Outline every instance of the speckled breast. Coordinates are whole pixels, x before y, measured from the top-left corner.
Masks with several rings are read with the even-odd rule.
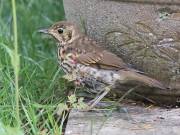
[[[68,53],[66,53],[65,48],[65,47],[58,44],[58,50],[57,54],[58,62],[62,70],[67,74],[73,73],[71,72],[74,70],[75,66],[74,60],[70,58]]]
[[[86,84],[91,87],[94,87],[94,85],[101,85],[99,84],[111,85],[115,83],[119,78],[120,80],[120,75],[116,72],[118,71],[108,70],[100,69],[89,66],[84,65],[76,62],[72,57],[73,52],[68,52],[63,48],[65,47],[59,46],[58,49],[58,57],[60,66],[65,73],[68,74],[75,74],[77,80],[82,84]]]

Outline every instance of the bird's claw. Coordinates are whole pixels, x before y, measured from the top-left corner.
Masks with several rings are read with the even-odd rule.
[[[87,106],[84,110],[83,108],[83,111],[89,111],[93,109],[100,101],[103,97],[107,95],[111,89],[111,86],[108,86],[103,89],[105,89],[103,93],[99,95],[88,103],[88,108]]]

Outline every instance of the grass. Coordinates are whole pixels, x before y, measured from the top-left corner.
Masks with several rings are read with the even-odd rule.
[[[56,134],[60,135],[63,127],[59,126],[54,117],[54,113],[57,105],[65,100],[66,96],[64,96],[67,89],[65,81],[61,79],[62,72],[58,68],[55,51],[56,47],[55,42],[37,33],[38,28],[47,27],[54,22],[64,19],[64,12],[61,0],[14,0],[10,1],[2,0],[0,2],[0,130],[7,131],[5,134],[27,134],[38,135],[47,132],[52,135]],[[17,21],[15,20],[17,15]]]
[[[14,80],[15,94],[16,110],[16,115],[17,127],[20,128],[21,122],[19,112],[19,83],[18,79],[19,81],[19,77],[20,61],[18,51],[18,40],[17,25],[17,20],[16,9],[16,5],[15,0],[12,0],[12,6],[13,22],[13,28],[14,44],[14,50],[12,50],[11,54],[10,52],[11,59],[11,63],[13,67],[14,73]]]

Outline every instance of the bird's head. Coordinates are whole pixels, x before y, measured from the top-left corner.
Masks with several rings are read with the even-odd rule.
[[[50,27],[46,29],[43,29],[39,30],[39,32],[51,35],[60,43],[64,45],[70,43],[71,43],[76,39],[81,36],[81,32],[79,30],[76,25],[70,22],[65,21],[62,21],[58,22],[54,24]]]

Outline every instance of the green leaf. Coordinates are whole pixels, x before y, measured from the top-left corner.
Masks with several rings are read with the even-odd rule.
[[[77,98],[76,98],[75,94],[71,94],[73,95],[68,96],[69,101],[72,105],[73,104],[77,102]]]
[[[56,114],[60,116],[62,115],[63,111],[68,110],[68,106],[66,104],[62,103],[60,103],[59,105],[58,103]]]
[[[24,135],[22,131],[20,129],[13,127],[6,126],[1,123],[0,124],[0,134],[3,135]]]
[[[78,99],[78,104],[77,109],[84,109],[88,106],[83,100],[85,99],[82,97]]]

